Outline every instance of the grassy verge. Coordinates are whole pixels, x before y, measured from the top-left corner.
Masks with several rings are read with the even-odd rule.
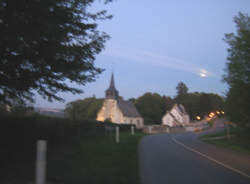
[[[202,136],[201,135],[201,139],[204,138],[216,137],[225,136],[227,135],[226,129],[225,129],[220,132],[213,133]],[[235,135],[239,134],[242,130],[239,128],[232,128],[231,126],[230,131],[230,135]]]
[[[71,122],[67,120],[52,118],[45,119],[23,118],[0,118],[0,133],[1,137],[0,142],[1,147],[0,152],[0,160],[1,166],[0,179],[0,183],[7,184],[21,184],[34,183],[35,170],[36,142],[38,138],[48,139],[47,166],[47,180],[49,184],[78,184],[82,183],[95,184],[103,183],[116,184],[139,183],[138,168],[138,143],[144,134],[136,132],[135,136],[131,136],[129,129],[124,129],[120,135],[120,144],[116,144],[114,135],[105,135],[103,125],[97,122]]]
[[[138,168],[138,154],[137,150],[139,141],[143,134],[138,134],[135,136],[131,136],[127,133],[122,133],[120,137],[120,143],[118,144],[115,143],[114,136],[106,137],[101,137],[93,139],[85,140],[76,140],[71,144],[66,146],[59,149],[56,147],[50,149],[48,163],[49,180],[53,182],[72,183],[80,183],[97,184],[101,183],[116,184],[139,183]]]
[[[225,138],[217,140],[204,140],[204,138],[210,138],[215,137],[226,136],[226,130],[224,130],[221,132],[216,133],[212,134],[205,135],[199,138],[205,142],[221,147],[243,153],[250,155],[250,139],[249,135],[246,135],[241,129],[237,128],[231,128],[230,131],[231,135],[235,135],[229,139]]]

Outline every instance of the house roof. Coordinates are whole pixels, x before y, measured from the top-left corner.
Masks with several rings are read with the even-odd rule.
[[[180,113],[185,114],[186,114],[186,112],[184,106],[181,104],[175,104],[173,108],[172,109],[176,108]],[[172,110],[171,109],[171,111],[172,111]]]
[[[119,99],[118,102],[118,106],[121,111],[122,112],[124,116],[131,117],[141,117],[141,116],[134,105],[129,101],[125,101],[121,99]]]

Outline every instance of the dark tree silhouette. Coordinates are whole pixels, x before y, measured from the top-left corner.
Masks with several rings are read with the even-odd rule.
[[[227,114],[231,120],[236,122],[244,126],[249,126],[250,120],[250,102],[249,104],[250,98],[250,17],[246,14],[240,13],[234,17],[234,21],[236,24],[236,33],[232,33],[226,34],[224,39],[229,46],[228,51],[228,62],[226,66],[226,73],[224,76],[224,80],[229,86],[229,90],[227,94],[226,104],[226,108]]]
[[[188,90],[188,88],[183,82],[179,82],[176,88],[177,92],[177,96],[179,96],[187,94]]]
[[[103,50],[105,41],[110,37],[106,33],[98,31],[97,26],[97,21],[111,18],[106,11],[102,11],[94,13],[88,11],[89,7],[96,1],[94,0],[7,0],[0,0],[0,33],[1,37],[0,46],[0,102],[10,103],[11,99],[33,100],[34,91],[36,91],[43,97],[49,100],[62,100],[64,99],[55,93],[62,92],[81,93],[81,90],[70,86],[68,82],[74,82],[80,85],[84,85],[88,82],[93,81],[102,70],[94,65],[95,56]],[[106,3],[111,0],[105,0]]]

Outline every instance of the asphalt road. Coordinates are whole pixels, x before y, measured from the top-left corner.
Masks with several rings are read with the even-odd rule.
[[[142,139],[139,149],[140,159],[140,173],[142,184],[183,184],[181,183],[190,184],[188,183],[197,184],[250,184],[250,157],[245,155],[241,155],[237,153],[222,149],[216,147],[202,142],[197,139],[197,134],[189,133],[184,133],[180,134],[164,134],[147,136]]]

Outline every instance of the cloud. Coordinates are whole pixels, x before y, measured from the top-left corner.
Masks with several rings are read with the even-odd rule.
[[[150,64],[156,66],[164,67],[181,71],[192,73],[198,75],[202,77],[215,76],[212,72],[210,72],[204,68],[196,65],[188,61],[185,61],[177,58],[166,56],[168,55],[160,55],[160,54],[148,51],[131,49],[119,47],[115,47],[117,48],[109,48],[101,54],[110,57],[115,57],[125,59],[125,60],[138,62],[146,64]]]

